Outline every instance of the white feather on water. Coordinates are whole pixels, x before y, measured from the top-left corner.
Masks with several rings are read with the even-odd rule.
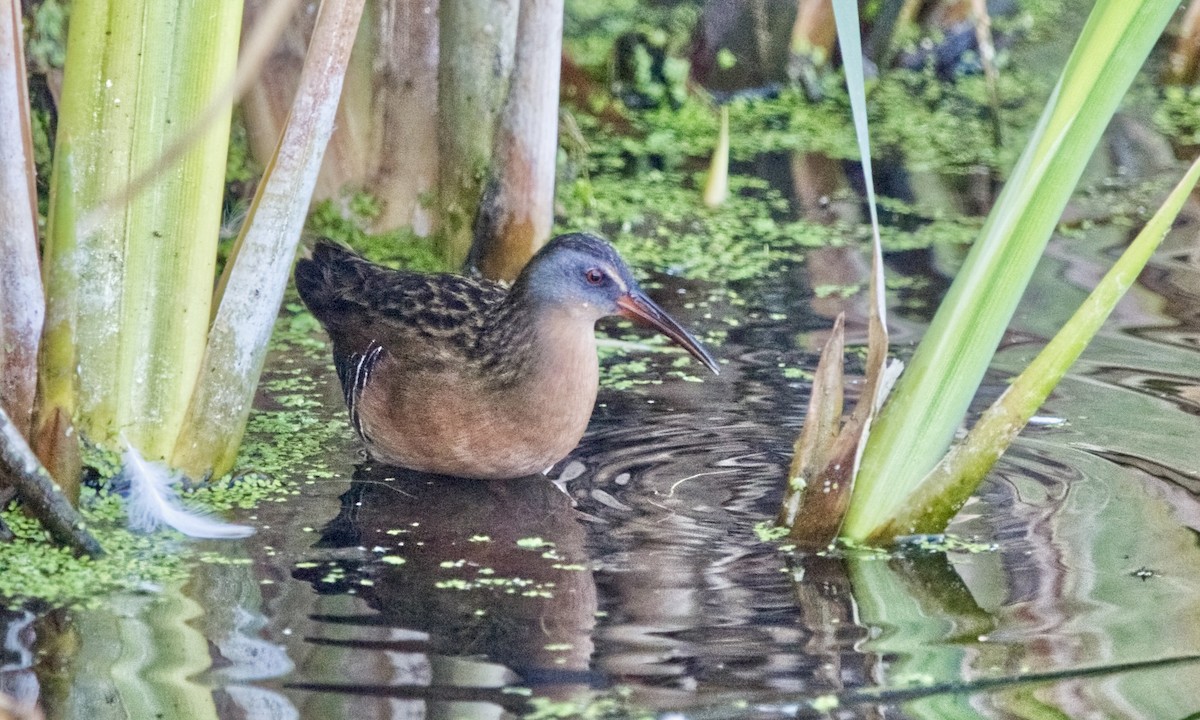
[[[123,473],[130,482],[128,505],[128,520],[131,529],[144,532],[152,532],[164,526],[169,526],[186,535],[197,538],[230,539],[247,537],[255,532],[253,527],[223,522],[206,513],[193,511],[184,508],[173,486],[178,482],[178,476],[161,463],[149,463],[131,444],[126,443]]]

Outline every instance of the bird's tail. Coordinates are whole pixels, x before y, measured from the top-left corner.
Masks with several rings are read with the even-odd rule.
[[[322,239],[315,244],[309,256],[298,261],[295,270],[296,287],[303,302],[318,319],[326,322],[354,308],[353,290],[362,286],[361,274],[366,261],[353,251],[330,240]]]

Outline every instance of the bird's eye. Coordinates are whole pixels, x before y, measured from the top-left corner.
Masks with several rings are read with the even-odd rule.
[[[590,285],[597,286],[602,284],[605,279],[605,274],[598,268],[591,268],[586,270],[584,274],[586,280]]]

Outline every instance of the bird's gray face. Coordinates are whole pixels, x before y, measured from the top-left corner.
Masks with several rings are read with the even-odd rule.
[[[548,258],[530,273],[531,289],[538,300],[582,319],[592,321],[621,312],[620,298],[633,292],[641,292],[624,264],[602,256],[567,249]]]
[[[646,323],[669,337],[715,373],[719,372],[717,364],[700,343],[640,289],[629,269],[607,242],[593,236],[578,234],[556,238],[533,259],[527,269],[528,290],[538,301],[586,321],[593,322],[605,316],[620,315]]]

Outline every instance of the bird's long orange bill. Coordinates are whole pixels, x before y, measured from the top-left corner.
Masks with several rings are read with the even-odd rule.
[[[660,307],[639,290],[634,290],[616,300],[621,309],[620,314],[626,317],[643,321],[663,333],[686,350],[715,374],[719,374],[719,367],[716,361],[698,341]]]

